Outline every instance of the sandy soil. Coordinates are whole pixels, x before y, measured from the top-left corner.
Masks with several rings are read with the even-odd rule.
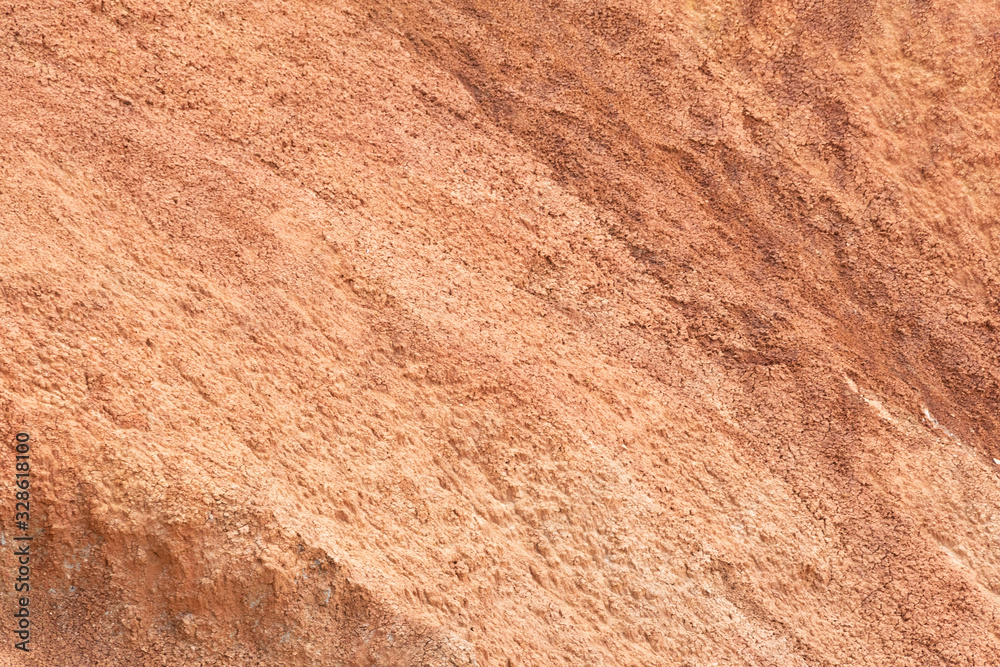
[[[977,666],[1000,665],[1000,219],[1000,17],[992,0],[667,2],[460,0],[241,2],[0,2],[0,570],[0,665],[270,665]],[[14,649],[14,469],[16,432],[31,433],[31,653]]]

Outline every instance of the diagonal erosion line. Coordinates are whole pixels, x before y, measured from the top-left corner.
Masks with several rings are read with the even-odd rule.
[[[945,427],[939,423],[937,419],[930,413],[928,408],[924,406],[921,411],[925,417],[932,425],[935,428],[942,431],[960,445],[963,445],[962,441]]]

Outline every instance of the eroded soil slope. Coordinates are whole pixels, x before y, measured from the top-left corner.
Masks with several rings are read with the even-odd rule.
[[[1000,420],[1000,224],[1000,21],[993,0],[664,2],[389,1],[385,2],[88,2],[0,3],[0,412],[2,489],[12,486],[15,432],[32,434],[32,653],[13,649],[13,492],[0,497],[2,665],[1000,665]]]

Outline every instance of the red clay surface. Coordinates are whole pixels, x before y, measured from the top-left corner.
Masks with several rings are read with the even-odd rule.
[[[0,543],[0,665],[644,665],[1000,665],[1000,383],[1000,17],[992,0],[664,2],[172,2],[0,2]],[[32,434],[32,653],[13,648],[14,433]]]

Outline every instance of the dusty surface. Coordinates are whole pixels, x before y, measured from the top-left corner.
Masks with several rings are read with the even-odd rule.
[[[1000,665],[1000,383],[1000,206],[1000,20],[993,0],[664,2],[179,2],[93,0],[0,4],[0,486],[2,665]],[[33,652],[15,651],[11,634],[14,432],[32,434]]]

